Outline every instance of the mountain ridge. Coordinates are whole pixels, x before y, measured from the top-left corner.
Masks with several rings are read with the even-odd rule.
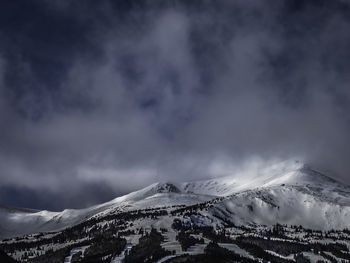
[[[272,209],[283,206],[282,200],[289,200],[302,207],[291,206],[296,211],[302,212],[306,219],[307,212],[306,201],[311,201],[318,205],[327,207],[332,205],[338,209],[328,208],[323,211],[321,207],[316,213],[320,216],[333,210],[341,214],[350,207],[350,187],[342,185],[336,181],[300,162],[286,161],[257,171],[256,173],[240,174],[241,178],[237,175],[223,177],[200,181],[183,183],[157,182],[139,190],[116,198],[108,202],[81,209],[66,209],[60,212],[9,209],[0,207],[0,236],[5,237],[40,232],[57,231],[79,223],[92,217],[103,216],[108,214],[147,208],[155,208],[164,206],[193,205],[224,197],[226,201],[220,202],[217,206],[232,212],[234,207],[238,208],[236,212],[229,215],[227,220],[240,224],[256,222],[270,224],[273,220],[261,209],[271,209],[270,213],[283,218],[288,216],[288,211]],[[332,226],[332,222],[320,222],[315,225],[319,228]],[[250,210],[254,205],[261,215],[251,214]],[[294,220],[284,220],[299,223],[303,217],[298,221],[293,216]],[[274,202],[265,202],[266,196]],[[265,193],[265,197],[259,197],[258,193]],[[345,227],[349,224],[337,223]],[[242,215],[236,215],[238,210]],[[312,222],[306,221],[311,226]],[[279,196],[275,196],[278,191]]]

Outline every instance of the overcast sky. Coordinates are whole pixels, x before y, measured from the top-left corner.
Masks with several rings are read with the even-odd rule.
[[[45,0],[6,0],[1,2],[0,15],[0,204],[57,210],[66,207],[83,207],[107,200],[157,181],[189,181],[231,174],[252,162],[264,163],[293,158],[308,163],[344,182],[350,183],[350,102],[350,6],[346,0],[273,1],[253,0],[201,0],[187,1],[141,0],[93,1]]]

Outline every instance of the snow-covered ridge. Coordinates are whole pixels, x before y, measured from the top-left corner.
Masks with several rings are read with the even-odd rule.
[[[235,217],[230,213],[226,216],[231,217],[239,223],[250,222],[270,223],[274,220],[270,215],[274,215],[275,220],[290,222],[312,222],[311,216],[317,216],[322,218],[331,213],[337,215],[340,219],[333,219],[329,215],[327,220],[318,220],[317,227],[328,227],[336,223],[343,226],[343,221],[350,213],[350,188],[345,186],[299,162],[291,161],[286,161],[256,171],[202,181],[175,184],[169,183],[156,183],[142,189],[114,199],[108,202],[83,209],[67,209],[61,212],[39,211],[20,209],[12,209],[0,206],[0,237],[5,237],[38,232],[59,230],[79,223],[94,216],[117,212],[143,208],[179,205],[191,205],[211,200],[218,197],[226,197],[225,201],[217,204],[217,209],[212,210],[216,213],[222,209],[229,211],[235,211]],[[282,206],[287,207],[293,212],[300,216],[292,220],[288,219],[289,212],[282,209],[275,209]],[[320,207],[317,211],[310,207]],[[252,206],[256,213],[251,211]]]
[[[199,195],[195,194],[183,193],[174,185],[169,183],[156,183],[142,189],[114,199],[108,202],[83,209],[66,209],[60,212],[53,212],[45,210],[41,211],[23,210],[4,208],[0,207],[0,237],[8,237],[25,234],[60,230],[79,223],[94,216],[102,215],[117,211],[125,211],[152,207],[152,208],[165,206],[182,205],[191,205],[211,200],[213,197],[205,195]]]
[[[287,161],[285,162],[281,162],[269,167],[252,172],[250,171],[236,174],[229,176],[207,180],[192,182],[182,183],[179,188],[185,192],[200,194],[206,194],[216,196],[226,196],[245,191],[260,188],[282,185],[309,185],[307,184],[316,185],[329,185],[341,187],[341,185],[334,180],[314,170],[308,166],[298,161]]]

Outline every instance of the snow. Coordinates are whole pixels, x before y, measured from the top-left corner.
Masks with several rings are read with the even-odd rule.
[[[239,247],[235,244],[229,243],[218,243],[219,246],[227,249],[234,252],[235,253],[242,256],[243,257],[254,259],[255,258],[246,251]]]
[[[285,259],[295,261],[294,259],[294,255],[293,254],[286,256],[281,255],[273,251],[269,250],[266,250],[264,251],[274,256],[279,257],[283,259]]]
[[[267,225],[272,225],[278,222],[279,223],[291,225],[302,225],[309,228],[326,230],[333,229],[342,229],[350,227],[350,221],[346,219],[350,216],[350,207],[337,204],[335,200],[330,199],[331,193],[324,192],[322,196],[317,193],[313,193],[310,189],[306,188],[290,187],[286,186],[284,187],[269,187],[239,193],[221,202],[216,204],[212,210],[213,213],[225,218],[230,219],[234,224],[243,225],[249,223],[253,223]]]
[[[204,195],[186,194],[188,193],[161,192],[165,189],[160,189],[164,184],[157,183],[140,190],[99,205],[84,209],[67,209],[60,212],[41,211],[35,212],[25,212],[0,208],[0,237],[4,238],[9,237],[26,234],[42,232],[57,231],[79,223],[94,216],[98,216],[119,210],[124,211],[148,208],[152,208],[165,206],[182,205],[190,205],[207,201],[212,199],[212,197]]]
[[[173,258],[180,256],[178,255],[171,255],[167,256],[157,261],[157,263],[161,263],[165,262],[170,259]]]
[[[252,172],[250,170],[224,177],[201,181],[183,183],[180,185],[180,189],[186,192],[211,195],[216,196],[226,196],[248,190],[257,188],[283,184],[295,184],[301,178],[297,178],[300,171],[304,168],[304,164],[291,160],[284,162],[280,162],[274,165]]]
[[[303,255],[309,259],[311,263],[316,263],[320,261],[323,261],[329,263],[327,262],[331,262],[327,259],[326,259],[320,255],[315,254],[310,252],[303,252]]]
[[[73,255],[74,255],[80,252],[84,253],[84,252],[88,246],[83,246],[85,247],[78,247],[71,250],[70,255],[65,258],[64,263],[70,263],[72,259]]]
[[[138,191],[116,198],[108,202],[83,209],[67,209],[61,212],[41,211],[0,207],[0,238],[10,237],[32,233],[57,231],[79,223],[89,218],[117,212],[148,208],[167,207],[178,205],[191,205],[205,202],[221,196],[224,200],[216,200],[212,208],[207,212],[209,221],[214,219],[213,215],[219,216],[235,223],[244,225],[252,223],[270,225],[277,222],[281,223],[299,225],[316,229],[337,229],[350,228],[350,223],[348,219],[350,215],[350,188],[335,181],[299,162],[289,160],[258,170],[224,177],[201,181],[176,184],[166,183],[155,183]]]
[[[124,249],[121,253],[121,254],[116,257],[113,259],[112,259],[111,263],[122,263],[125,257],[127,251],[132,250],[130,249],[134,246],[130,243],[127,243]]]

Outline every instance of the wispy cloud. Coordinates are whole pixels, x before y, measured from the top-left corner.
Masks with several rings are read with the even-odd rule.
[[[1,45],[0,150],[0,176],[2,185],[25,187],[36,191],[45,188],[54,193],[70,184],[75,184],[76,197],[86,184],[109,185],[120,194],[158,180],[184,181],[222,175],[240,168],[242,163],[258,158],[265,160],[299,158],[331,172],[337,177],[348,182],[350,145],[349,136],[349,95],[348,82],[350,38],[346,32],[349,27],[349,7],[343,2],[283,1],[277,4],[266,1],[206,1],[191,3],[184,1],[143,3],[136,1],[117,5],[110,1],[78,3],[68,1],[64,4],[50,2],[32,5],[30,11],[40,15],[38,19],[29,13],[29,22],[24,19],[16,18],[21,30],[14,31],[14,25],[3,24],[0,36],[6,36],[6,41]],[[60,30],[72,25],[67,38]],[[40,25],[45,20],[49,26]],[[33,35],[33,27],[39,32]]]

